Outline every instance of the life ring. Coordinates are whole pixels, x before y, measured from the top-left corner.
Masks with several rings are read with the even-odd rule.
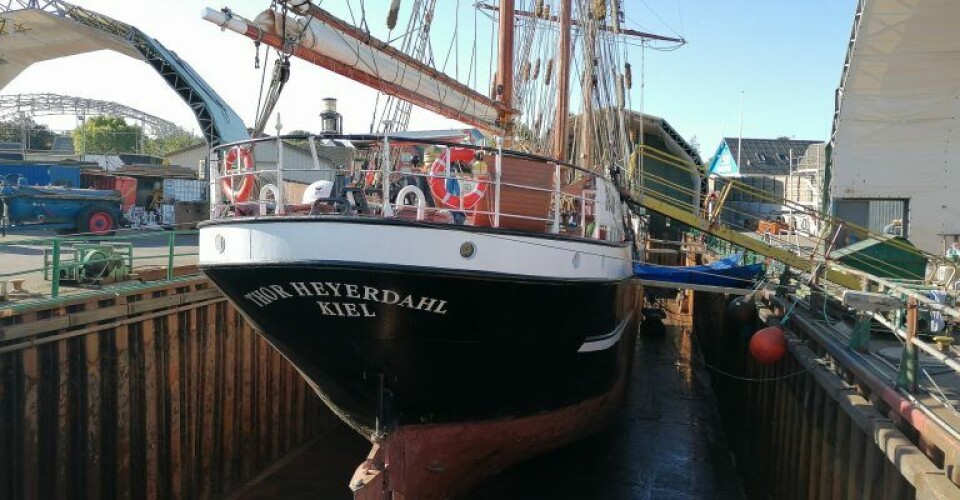
[[[485,195],[487,188],[487,176],[483,175],[477,177],[474,188],[469,192],[464,195],[461,203],[461,195],[449,193],[446,187],[446,181],[448,178],[445,173],[446,169],[446,165],[442,159],[438,158],[433,164],[431,168],[431,175],[429,181],[430,189],[432,194],[440,204],[448,208],[455,209],[474,209]]]
[[[255,177],[251,174],[243,176],[239,189],[234,188],[233,176],[221,178],[221,188],[224,194],[231,203],[242,202],[248,200],[254,188],[255,182]],[[225,161],[224,174],[230,174],[239,173],[242,165],[242,171],[253,171],[253,160],[250,150],[245,148],[237,147],[229,150],[225,157]]]

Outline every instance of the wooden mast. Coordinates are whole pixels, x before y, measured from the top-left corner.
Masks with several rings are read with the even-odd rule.
[[[595,134],[594,129],[593,103],[596,53],[596,21],[591,19],[582,25],[583,33],[583,64],[584,68],[581,83],[582,105],[579,123],[581,135],[580,144],[580,154],[579,163],[582,167],[593,170],[595,168],[594,147]],[[592,10],[588,17],[594,17]]]
[[[498,76],[497,88],[499,99],[507,110],[511,107],[513,100],[514,42],[514,27],[515,21],[514,0],[501,0],[499,16],[499,39]],[[512,114],[508,111],[502,111],[500,115],[501,126],[505,131],[508,137],[512,135]]]
[[[569,99],[569,75],[571,48],[572,14],[572,0],[561,0],[557,72],[557,100],[554,132],[554,157],[562,161],[566,160],[568,133]]]

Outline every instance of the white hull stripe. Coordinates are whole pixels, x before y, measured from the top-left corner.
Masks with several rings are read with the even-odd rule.
[[[611,332],[601,335],[592,337],[588,337],[578,350],[578,352],[591,352],[603,350],[610,348],[618,342],[632,317],[633,313],[631,313]]]

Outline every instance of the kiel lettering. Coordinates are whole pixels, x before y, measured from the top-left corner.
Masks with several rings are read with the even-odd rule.
[[[405,295],[393,290],[349,283],[325,282],[294,282],[264,285],[245,294],[244,298],[261,308],[277,302],[296,297],[317,297],[326,299],[315,301],[322,315],[350,318],[364,318],[377,317],[375,305],[379,304],[426,312],[439,315],[447,315],[447,301],[432,297]],[[354,299],[346,301],[330,299]]]

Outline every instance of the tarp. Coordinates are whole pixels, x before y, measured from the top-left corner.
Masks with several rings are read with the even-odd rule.
[[[634,273],[637,278],[651,281],[733,288],[747,288],[754,284],[754,280],[759,276],[763,269],[763,264],[755,264],[743,266],[737,265],[743,254],[739,252],[707,265],[678,267],[670,266],[658,266],[646,264],[634,264]]]

